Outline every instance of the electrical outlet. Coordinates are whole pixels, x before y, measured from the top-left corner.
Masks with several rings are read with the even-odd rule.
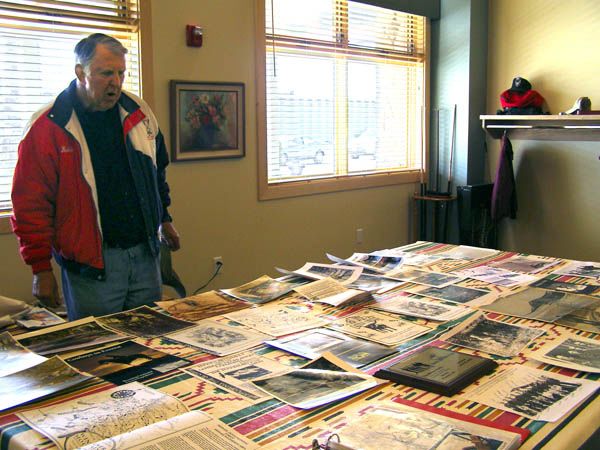
[[[356,244],[362,244],[363,242],[364,236],[364,232],[363,228],[357,228],[356,231]]]
[[[222,267],[224,264],[222,256],[214,256],[213,259],[214,269],[215,271],[219,269],[220,266],[222,272]]]

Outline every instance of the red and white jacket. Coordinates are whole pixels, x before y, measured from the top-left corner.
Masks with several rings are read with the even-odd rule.
[[[54,101],[34,114],[19,145],[18,158],[13,180],[12,196],[13,214],[11,221],[13,230],[18,239],[22,257],[35,273],[50,269],[53,253],[59,263],[96,279],[104,280],[104,266],[102,254],[102,235],[95,180],[90,153],[80,123],[74,110],[72,100],[76,94],[75,79]],[[165,168],[169,163],[163,136],[153,113],[144,101],[130,93],[123,92],[118,102],[128,156],[150,246],[155,255],[159,252],[158,227],[163,222],[171,220],[166,208],[170,205],[169,189],[165,176]]]

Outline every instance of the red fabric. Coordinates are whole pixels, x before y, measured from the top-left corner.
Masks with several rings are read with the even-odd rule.
[[[544,99],[536,90],[530,90],[523,92],[521,92],[509,89],[503,92],[500,97],[501,106],[504,108],[513,108],[536,107],[541,108],[544,101]]]
[[[75,139],[47,117],[47,110],[33,124],[19,146],[19,155],[14,175],[12,196],[13,208],[12,226],[19,242],[21,254],[25,262],[32,267],[33,273],[49,270],[53,247],[64,257],[99,269],[103,269],[101,234],[91,188],[82,176],[81,147]]]

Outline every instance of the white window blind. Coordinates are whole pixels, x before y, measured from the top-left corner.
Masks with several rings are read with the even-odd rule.
[[[424,99],[425,33],[426,18],[348,0],[265,0],[266,72],[266,129],[268,182],[272,184],[311,178],[324,178],[419,169],[421,164],[422,131],[422,111]]]
[[[128,49],[127,60],[127,74],[123,88],[136,94],[140,94],[139,27],[139,9],[137,0],[92,0],[86,1],[18,0],[14,1],[0,1],[0,211],[11,209],[10,194],[14,169],[17,157],[17,148],[24,128],[33,112],[49,102],[74,79],[75,58],[73,50],[78,41],[91,33],[100,32],[116,37]]]

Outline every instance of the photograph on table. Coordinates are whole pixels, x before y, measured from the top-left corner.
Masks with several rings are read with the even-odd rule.
[[[345,316],[334,321],[327,325],[328,328],[364,339],[382,344],[388,346],[394,346],[429,332],[433,329],[428,326],[423,325],[407,320],[401,319],[395,314],[365,308],[355,313]]]
[[[558,319],[554,323],[563,326],[594,333],[600,333],[600,302],[597,302],[574,310]]]
[[[531,287],[535,287],[562,292],[585,295],[593,295],[600,296],[600,285],[584,284],[568,282],[558,281],[547,278],[543,278],[529,285]]]
[[[552,272],[555,274],[567,275],[569,276],[590,278],[600,280],[600,263],[596,262],[572,261]]]
[[[503,357],[510,357],[518,355],[532,341],[545,333],[543,329],[538,329],[505,323],[487,318],[483,313],[479,312],[442,335],[440,339],[449,343]]]
[[[22,370],[0,377],[0,397],[2,401],[0,404],[0,411],[35,400],[77,385],[93,378],[91,375],[80,372],[66,363],[59,356],[53,356],[51,358]]]
[[[44,328],[64,323],[67,321],[45,308],[34,307],[19,317],[16,321],[19,325],[29,329]]]
[[[386,298],[376,298],[376,304],[368,306],[370,308],[385,311],[392,313],[422,318],[435,321],[449,321],[470,313],[472,310],[461,305],[449,304],[445,304],[439,301],[420,298],[410,297],[404,293],[394,293]]]
[[[137,343],[133,341],[128,341],[66,359],[67,363],[81,371],[91,374],[117,385],[127,384],[133,381],[143,381],[172,371],[190,365],[190,361]]]
[[[228,355],[257,346],[271,337],[241,325],[232,324],[225,321],[221,322],[211,319],[207,319],[198,323],[193,327],[167,335],[166,337],[171,340],[198,348],[206,352],[220,356]]]
[[[147,306],[142,306],[135,309],[101,317],[97,319],[99,323],[114,330],[135,336],[145,338],[152,338],[170,333],[196,325],[197,323],[180,320],[161,313]]]
[[[548,322],[553,322],[570,313],[578,309],[588,306],[600,303],[600,300],[593,297],[529,287],[512,294],[499,298],[490,304],[481,306],[482,309],[508,315],[526,318]]]
[[[236,354],[199,363],[182,370],[195,377],[206,381],[220,388],[232,393],[237,394],[254,403],[273,397],[251,384],[251,380],[268,376],[278,375],[289,372],[294,367],[287,366],[261,355],[256,354],[251,351],[243,351]]]
[[[50,355],[78,349],[93,347],[108,343],[131,338],[126,334],[105,328],[92,317],[89,317],[75,321],[66,323],[20,335],[17,338],[20,344],[26,347],[30,350],[41,355]]]
[[[567,368],[578,371],[600,373],[600,341],[593,339],[589,339],[573,335],[574,336],[564,336],[554,341],[547,342],[547,344],[526,355],[529,358],[535,359],[544,363]]]
[[[441,288],[422,286],[417,286],[405,289],[405,291],[422,296],[470,306],[478,306],[493,302],[497,298],[498,294],[490,291],[465,287],[454,285],[449,285]]]
[[[289,271],[285,269],[275,268],[280,272],[287,275],[293,274],[316,280],[329,277],[343,284],[350,283],[356,281],[363,272],[363,268],[358,266],[349,266],[328,264],[312,263],[308,262],[300,268],[293,271]]]
[[[9,332],[2,332],[0,335],[0,377],[23,370],[40,363],[48,359],[27,349],[16,341]]]
[[[406,281],[432,287],[442,287],[457,283],[465,279],[463,277],[445,273],[431,272],[408,267],[385,275],[389,277],[398,280]]]
[[[220,291],[232,297],[254,304],[260,304],[272,301],[292,291],[296,287],[292,284],[275,280],[265,274],[257,279],[251,281],[240,286],[228,289],[221,289]]]
[[[455,272],[455,274],[492,284],[505,287],[513,287],[534,282],[537,278],[531,275],[530,275],[498,268],[484,265],[466,269]]]
[[[252,307],[248,303],[233,299],[220,294],[215,291],[211,291],[180,299],[157,301],[156,304],[171,315],[181,320],[193,322],[235,311]]]
[[[598,383],[594,381],[576,378],[522,366],[516,366],[503,371],[479,386],[462,394],[467,399],[499,409],[515,413],[530,419],[554,422],[558,420],[598,389]]]
[[[369,254],[365,253],[355,253],[346,259],[343,259],[327,253],[326,257],[335,263],[343,264],[356,265],[380,274],[384,274],[395,270],[403,264],[403,257],[395,255],[387,255],[383,252],[378,252]]]
[[[511,257],[489,263],[488,266],[499,268],[510,271],[531,274],[537,273],[549,268],[559,263],[560,259],[530,255],[515,255]]]
[[[353,367],[361,367],[396,353],[394,349],[375,343],[351,337],[346,334],[323,328],[318,328],[275,340],[266,341],[265,343],[271,346],[303,357],[309,359],[316,359],[325,352],[329,352],[341,360]]]

